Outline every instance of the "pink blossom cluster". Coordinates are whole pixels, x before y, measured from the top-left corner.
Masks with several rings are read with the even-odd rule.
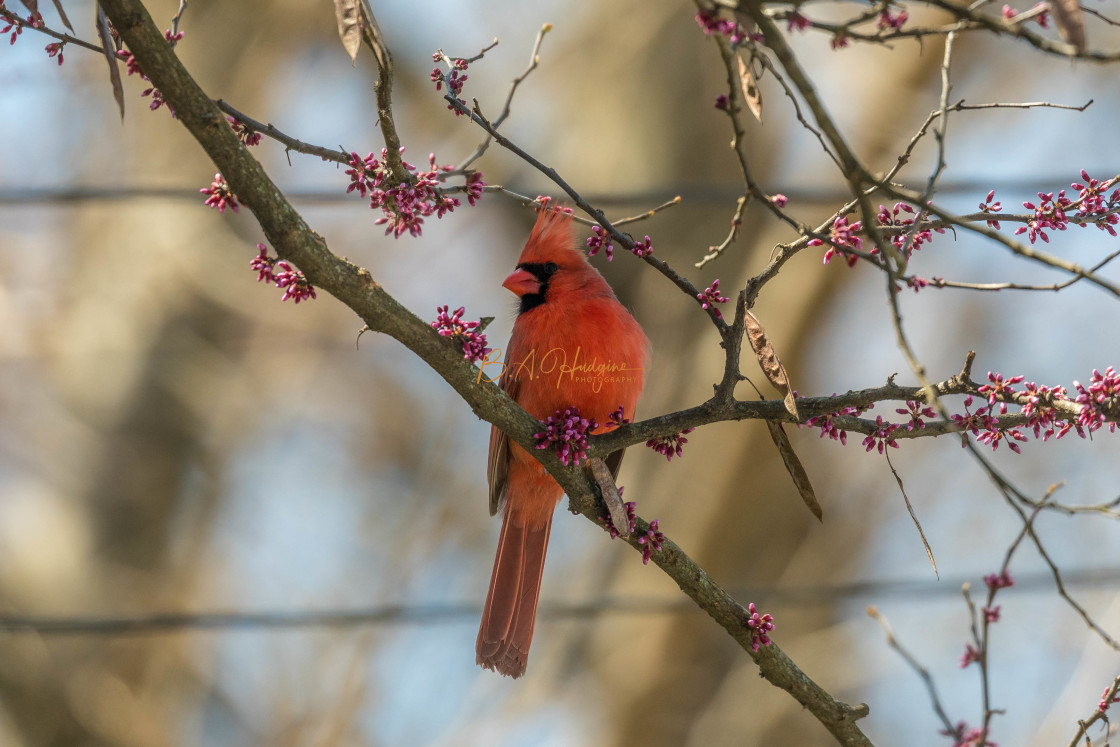
[[[22,21],[13,13],[4,9],[4,12],[0,19],[7,21],[7,25],[0,29],[0,34],[4,34],[10,32],[10,45],[14,45],[17,39],[22,33],[24,26],[36,29],[40,28],[44,22],[41,14],[37,12],[31,12],[27,17],[26,21]],[[0,2],[0,8],[3,8],[3,2]],[[48,54],[50,54],[49,45],[48,46]]]
[[[587,240],[586,245],[588,248],[588,256],[594,256],[602,249],[605,253],[608,262],[613,260],[613,243],[609,233],[607,230],[598,225],[591,226],[592,235]]]
[[[949,415],[950,420],[957,430],[971,434],[980,442],[996,450],[1004,443],[1015,453],[1021,453],[1019,443],[1028,441],[1023,428],[1033,431],[1034,436],[1044,441],[1063,437],[1074,430],[1082,439],[1105,426],[1111,432],[1116,432],[1120,414],[1120,373],[1110,366],[1103,373],[1095,369],[1087,384],[1074,381],[1075,396],[1071,396],[1063,386],[1052,387],[1024,381],[1023,375],[1006,377],[998,372],[987,372],[988,383],[977,387],[976,392],[986,403],[974,411],[975,398],[971,393],[963,399],[963,412]],[[862,442],[868,452],[874,449],[883,454],[886,447],[899,448],[893,433],[901,427],[911,432],[926,427],[926,419],[937,417],[934,409],[916,401],[906,401],[906,406],[895,411],[909,419],[905,424],[888,423],[881,415],[876,418],[873,430]],[[820,435],[846,444],[847,433],[836,425],[834,419],[844,416],[859,417],[867,408],[850,407],[808,418],[804,426],[820,428]],[[1010,425],[1000,417],[1008,414],[1008,403],[1020,406],[1019,414],[1027,419],[1025,425]],[[1058,401],[1078,405],[1077,416],[1072,416],[1057,409]],[[1022,392],[1014,387],[1023,382]]]
[[[925,425],[923,418],[935,418],[937,414],[935,410],[931,407],[922,405],[923,403],[916,401],[906,401],[906,407],[902,408],[896,409],[896,413],[903,415],[909,416],[910,420],[906,425],[907,432],[923,428]]]
[[[706,288],[702,293],[698,293],[696,297],[700,301],[702,309],[707,310],[711,308],[716,317],[722,319],[723,317],[721,310],[714,307],[714,304],[727,302],[729,298],[722,295],[719,289],[720,280],[718,278],[713,281],[712,285]]]
[[[247,146],[254,146],[259,144],[262,139],[261,133],[255,131],[243,122],[232,116],[228,116],[227,120],[233,130],[238,136],[241,142]]]
[[[449,94],[457,99],[460,104],[466,105],[459,97],[463,87],[469,76],[462,72],[468,68],[468,60],[461,58],[453,58],[452,63],[452,68],[449,74],[445,74],[437,67],[433,69],[430,75],[431,81],[435,83],[436,90],[440,91],[446,82]],[[447,108],[453,111],[457,117],[465,113],[458,108],[449,103]],[[439,63],[443,58],[442,53],[437,52],[432,54],[433,62]]]
[[[992,416],[990,407],[981,407],[974,413],[969,410],[974,401],[973,396],[967,395],[964,401],[964,414],[954,414],[950,416],[952,421],[960,430],[971,433],[982,443],[990,445],[993,450],[997,450],[1001,442],[1006,442],[1009,448],[1016,453],[1022,453],[1016,441],[1022,442],[1026,440],[1019,428],[1007,428],[1001,427],[999,418]],[[967,444],[962,443],[962,448]]]
[[[988,589],[993,592],[997,591],[1000,589],[1013,587],[1015,583],[1013,578],[1007,570],[1002,570],[999,574],[994,573],[983,576],[983,580]]]
[[[486,337],[484,333],[474,331],[480,326],[481,321],[462,320],[466,307],[461,307],[452,313],[448,313],[449,305],[437,307],[437,319],[430,324],[440,336],[449,337],[461,341],[464,358],[473,362],[481,361],[491,352],[491,348],[486,347]]]
[[[1040,237],[1044,243],[1049,243],[1049,238],[1044,229],[1063,231],[1068,227],[1068,219],[1065,212],[1073,202],[1065,196],[1065,190],[1060,190],[1056,201],[1053,193],[1037,193],[1039,201],[1038,205],[1028,201],[1023,202],[1023,206],[1030,210],[1034,211],[1034,215],[1025,226],[1021,226],[1014,231],[1016,236],[1027,232],[1030,243],[1034,244]]]
[[[1021,413],[1029,418],[1027,425],[1033,430],[1035,438],[1041,438],[1044,442],[1055,435],[1055,425],[1060,419],[1053,407],[1055,400],[1068,399],[1065,387],[1059,386],[1049,387],[1031,382],[1027,382],[1024,386],[1023,396],[1019,398],[1021,405]]]
[[[892,448],[900,448],[892,434],[902,426],[897,424],[886,422],[880,414],[876,419],[876,429],[865,437],[862,443],[868,453],[876,448],[879,454],[884,454],[887,447]]]
[[[1120,221],[1120,216],[1116,215],[1120,208],[1120,188],[1115,189],[1105,200],[1105,191],[1115,183],[1114,179],[1103,183],[1090,177],[1083,168],[1080,173],[1084,183],[1073,182],[1070,187],[1078,191],[1078,199],[1074,202],[1077,204],[1079,217],[1084,218],[1094,217],[1093,224],[1115,237],[1117,233],[1115,227]],[[1083,221],[1078,224],[1083,227],[1089,224]]]
[[[140,92],[142,97],[151,97],[150,110],[154,111],[165,105],[173,118],[177,118],[175,111],[166,101],[160,90],[152,86]],[[117,57],[124,61],[129,76],[136,74],[142,79],[150,82],[150,78],[144,74],[133,54],[125,48],[117,51]],[[185,32],[181,31],[173,34],[170,30],[166,30],[164,34],[165,40],[173,46],[184,37]]]
[[[1049,29],[1049,16],[1048,5],[1044,2],[1039,2],[1032,9],[1044,8],[1048,9],[1029,19],[1036,21],[1042,29]],[[1009,21],[1018,16],[1019,11],[1005,4],[1002,8],[1002,16],[1005,21]]]
[[[795,10],[791,10],[786,14],[787,28],[788,32],[798,31],[803,32],[811,26],[810,20]]]
[[[629,532],[633,533],[636,527],[636,502],[625,502],[623,505],[629,526]],[[600,522],[613,540],[620,536],[609,514],[598,517]],[[625,488],[619,485],[618,492],[621,498]]]
[[[608,416],[607,425],[612,426],[619,426],[631,423],[633,421],[629,418],[625,417],[625,407],[620,405],[618,409],[612,412]]]
[[[1103,691],[1098,707],[1098,711],[1103,714],[1107,712],[1112,704],[1116,703],[1120,703],[1120,694],[1112,693],[1112,687],[1108,687]]]
[[[537,449],[553,448],[561,461],[565,466],[581,463],[587,456],[587,435],[599,426],[596,420],[581,417],[579,407],[570,407],[563,411],[557,410],[555,414],[542,421],[546,430],[534,434]]]
[[[650,439],[646,442],[646,446],[665,457],[671,462],[673,456],[681,457],[683,452],[683,446],[688,440],[685,435],[694,431],[696,428],[690,427],[678,433],[664,437],[657,437]]]
[[[746,624],[751,631],[751,645],[752,651],[757,652],[761,646],[769,646],[772,642],[768,635],[775,627],[772,615],[768,614],[759,614],[757,610],[756,606],[753,602],[748,605],[748,611],[750,616]]]
[[[258,243],[257,247],[260,253],[250,261],[250,269],[258,271],[258,282],[272,282],[279,288],[283,288],[285,292],[280,301],[294,299],[297,306],[301,301],[318,298],[315,289],[307,280],[303,273],[297,270],[289,263],[268,255],[268,251],[265,245]]]
[[[1102,182],[1091,177],[1083,168],[1080,173],[1083,182],[1072,182],[1070,187],[1078,192],[1077,199],[1068,198],[1065,190],[1059,190],[1057,194],[1037,192],[1038,202],[1025,201],[1022,205],[1033,213],[1025,226],[1021,226],[1014,231],[1017,236],[1026,233],[1031,244],[1040,239],[1044,242],[1050,242],[1046,230],[1065,231],[1070,222],[1068,213],[1076,208],[1077,224],[1082,227],[1093,225],[1113,236],[1118,235],[1115,226],[1120,223],[1120,188],[1115,189],[1106,197],[1107,190],[1116,184],[1115,179]],[[995,213],[1001,210],[999,202],[992,202],[994,195],[993,189],[980,204],[981,211]],[[997,220],[990,219],[987,224],[997,229],[1001,226]]]
[[[375,221],[375,225],[386,225],[386,235],[392,234],[397,239],[406,232],[415,237],[421,235],[424,218],[435,214],[438,220],[462,204],[458,199],[444,194],[440,189],[440,175],[454,170],[451,165],[437,165],[434,153],[429,155],[429,170],[421,172],[408,162],[401,161],[410,178],[394,185],[392,174],[386,161],[387,149],[382,147],[380,161],[370,152],[364,159],[355,152],[350,153],[349,169],[344,172],[352,180],[346,192],[356,191],[365,198],[368,194],[371,209],[381,209],[383,216]],[[480,172],[475,171],[466,176],[467,201],[473,206],[480,197],[486,184]]]
[[[994,214],[1002,211],[1001,201],[993,201],[995,196],[995,190],[991,190],[987,195],[985,200],[979,204],[979,208],[982,212]],[[1001,228],[998,220],[992,219],[988,219],[987,225],[997,230]]]
[[[980,652],[971,644],[966,644],[965,651],[962,655],[959,662],[959,667],[963,669],[967,667],[971,664],[980,660]]]
[[[891,29],[896,31],[901,29],[908,19],[908,14],[906,10],[901,10],[896,14],[892,13],[889,8],[885,7],[880,13],[877,22],[877,28],[881,31],[885,31]]]
[[[914,275],[906,278],[905,285],[910,288],[916,293],[927,287],[932,283],[936,285],[944,282],[944,278],[936,276],[929,279]],[[902,286],[896,284],[893,291],[897,292],[900,291]]]
[[[901,251],[905,248],[911,233],[910,228],[915,223],[915,218],[902,217],[899,215],[914,215],[914,208],[908,204],[899,201],[890,209],[880,204],[877,219],[878,224],[883,227],[905,229],[891,235],[890,242]],[[945,228],[915,230],[905,255],[908,259],[914,251],[918,251],[924,244],[931,240],[933,230],[941,234],[945,233]],[[924,212],[916,218],[919,223],[928,220],[928,213]],[[876,253],[878,249],[873,249],[871,253]]]
[[[739,44],[746,36],[746,32],[736,21],[720,18],[717,11],[713,9],[700,9],[694,19],[706,35],[723,35],[734,45]]]
[[[49,58],[56,58],[59,66],[63,65],[64,60],[63,50],[67,41],[64,41],[47,44],[45,48]]]
[[[659,551],[663,548],[663,544],[665,540],[665,536],[659,529],[659,520],[656,519],[650,522],[648,530],[643,535],[637,539],[638,544],[642,545],[642,554],[643,564],[648,564],[654,552]]]
[[[941,730],[940,733],[953,739],[952,747],[998,747],[997,743],[987,740],[985,731],[980,727],[969,727],[966,722],[960,720],[951,731],[947,730]]]
[[[838,253],[842,253],[840,248],[846,247],[858,250],[862,249],[862,239],[858,234],[862,227],[862,221],[849,222],[847,216],[838,216],[834,220],[830,230],[830,245],[823,258],[823,263],[828,264],[833,256]],[[849,253],[845,258],[850,268],[859,260],[857,256]],[[822,246],[825,242],[820,239],[811,239],[806,246]]]
[[[653,553],[662,550],[666,537],[659,529],[659,520],[655,520],[649,523],[649,528],[637,539],[637,543],[642,546],[642,552],[643,564],[647,564],[652,558]],[[627,502],[623,504],[629,527],[629,533],[633,534],[636,528],[636,502]],[[613,521],[609,515],[602,515],[598,519],[613,540],[620,535],[614,525]],[[624,491],[624,487],[619,487],[618,491],[620,498]],[[621,409],[615,413],[621,413]]]
[[[810,417],[804,424],[808,427],[816,427],[820,429],[819,437],[827,437],[832,440],[839,441],[842,445],[846,445],[847,439],[847,432],[837,427],[833,421],[837,417],[847,416],[858,417],[867,409],[871,409],[875,406],[872,404],[865,408],[850,406],[831,413]],[[833,392],[832,397],[838,396]]]
[[[235,213],[239,212],[239,205],[236,198],[225,179],[220,173],[216,173],[210,186],[199,190],[201,194],[208,195],[203,204],[215,208],[222,214],[227,206]]]
[[[1078,394],[1073,401],[1082,406],[1076,425],[1080,435],[1084,436],[1080,428],[1085,428],[1091,433],[1097,430],[1107,423],[1109,432],[1115,432],[1117,425],[1115,421],[1120,415],[1120,375],[1111,366],[1102,374],[1094,368],[1088,387],[1074,380],[1074,387]]]
[[[642,258],[652,255],[653,251],[651,239],[648,235],[645,235],[643,240],[635,240],[633,249],[631,250],[637,257]]]

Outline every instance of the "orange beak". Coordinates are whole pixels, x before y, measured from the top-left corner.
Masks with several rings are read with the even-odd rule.
[[[531,273],[524,269],[518,268],[503,281],[502,285],[519,297],[526,295],[534,295],[540,293],[541,285],[540,281]]]

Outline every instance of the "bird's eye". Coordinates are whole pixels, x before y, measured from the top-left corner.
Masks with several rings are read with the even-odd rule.
[[[543,267],[543,269],[547,275],[551,276],[553,274],[559,269],[558,265],[552,262],[547,262]]]

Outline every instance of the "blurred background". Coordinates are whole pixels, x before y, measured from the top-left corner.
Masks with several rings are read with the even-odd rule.
[[[331,625],[262,625],[106,634],[0,631],[0,745],[827,745],[829,735],[652,566],[584,520],[561,513],[554,527],[529,673],[516,683],[475,667],[473,646],[500,523],[486,512],[485,455],[489,431],[438,377],[392,339],[357,335],[362,322],[330,296],[294,307],[248,269],[262,235],[250,213],[220,215],[200,203],[216,169],[166,109],[149,113],[139,80],[125,80],[127,115],[120,122],[100,58],[69,46],[61,68],[42,51],[49,39],[27,31],[0,56],[0,615],[83,619],[173,613],[252,613],[280,623],[318,612],[358,612]],[[978,670],[957,668],[969,631],[960,587],[998,569],[1021,524],[955,438],[906,442],[892,454],[940,566],[935,577],[885,460],[851,438],[846,449],[808,429],[790,434],[825,507],[821,525],[802,506],[761,423],[718,423],[691,434],[681,460],[633,447],[620,476],[628,497],[729,590],[777,618],[776,642],[814,679],[842,700],[871,706],[862,728],[879,744],[947,744],[920,680],[890,648],[864,608],[874,603],[936,679],[950,718],[978,723],[981,709]],[[552,22],[538,69],[519,91],[505,132],[617,219],[682,195],[682,204],[630,229],[701,288],[718,277],[727,295],[764,265],[774,244],[794,238],[762,210],[749,211],[741,238],[717,263],[693,265],[726,235],[740,185],[726,117],[712,105],[728,84],[714,44],[698,30],[688,2],[599,3],[372,3],[397,63],[396,120],[412,163],[461,161],[482,137],[477,127],[449,113],[428,79],[434,49],[469,57],[498,37],[501,44],[472,66],[465,93],[495,115],[543,23]],[[1025,44],[974,33],[960,37],[953,69],[953,99],[1094,104],[1083,113],[1042,109],[969,112],[952,117],[940,200],[952,210],[971,212],[993,187],[1006,210],[1080,178],[1120,174],[1115,69],[1040,56]],[[194,0],[177,53],[208,93],[305,141],[364,153],[379,150],[368,52],[352,67],[338,40],[330,3]],[[500,285],[527,236],[533,213],[498,194],[426,226],[421,239],[387,239],[340,169],[266,141],[253,151],[332,249],[358,263],[421,318],[465,304],[468,318],[494,315],[490,343],[505,346],[516,306]],[[989,370],[1065,387],[1120,361],[1117,300],[1082,282],[1060,293],[934,291],[901,297],[908,334],[932,377],[947,379],[975,349],[977,379]],[[1020,548],[990,650],[995,742],[1014,745],[1066,743],[1120,669],[1120,659],[1060,599],[1036,550]],[[895,345],[881,276],[804,251],[765,289],[756,308],[800,393],[816,396],[914,378]],[[864,162],[886,171],[939,100],[940,41],[830,50],[828,36],[812,32],[793,39],[820,93]],[[667,413],[703,401],[723,369],[717,335],[695,304],[631,256],[594,260],[651,336],[654,356],[640,415]],[[843,184],[814,139],[799,127],[774,80],[762,78],[763,124],[748,122],[752,167],[769,192],[787,194],[796,217],[816,224],[844,201]],[[1077,598],[1113,636],[1120,635],[1120,530],[1103,516],[1041,516],[1037,529]],[[995,464],[1033,497],[1060,481],[1064,503],[1104,503],[1120,493],[1117,439],[1105,433],[994,453]],[[962,231],[937,238],[910,265],[916,274],[976,282],[1062,280]],[[478,164],[488,180],[531,195],[558,191],[509,153],[493,146]],[[1045,248],[1088,266],[1118,247],[1103,231],[1072,228]],[[902,179],[923,186],[935,156],[927,138]],[[63,2],[82,37],[93,38],[90,3]],[[1091,46],[1117,49],[1116,29],[1090,23]],[[810,4],[813,19],[845,18],[857,5]],[[151,14],[166,28],[179,3],[150,0]],[[1102,13],[1120,14],[1118,1],[1093,2]],[[909,7],[921,22],[946,20]]]

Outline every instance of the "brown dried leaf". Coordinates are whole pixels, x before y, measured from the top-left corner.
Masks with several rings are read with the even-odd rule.
[[[37,0],[21,0],[22,4],[26,7],[31,14],[34,15],[38,13]]]
[[[823,511],[816,497],[807,473],[795,453],[791,443],[781,424],[770,421],[764,421],[789,473],[805,504],[819,521],[823,521]]]
[[[71,32],[75,32],[75,30],[71,24],[65,12],[60,0],[53,0],[53,3],[63,23]]]
[[[780,391],[785,392],[784,404],[787,410],[796,418],[800,419],[792,389],[785,370],[769,341],[761,324],[751,312],[747,311],[745,319],[747,336],[761,368],[772,385]]]
[[[755,78],[748,65],[742,58],[737,57],[741,91],[748,108],[756,119],[761,123],[762,105],[761,94]]]
[[[1079,0],[1051,0],[1050,5],[1056,25],[1063,39],[1077,49],[1078,53],[1084,53],[1087,48],[1087,44],[1082,7]]]
[[[624,505],[610,470],[602,459],[595,457],[588,460],[588,470],[600,489],[614,528],[620,536],[626,537],[630,536],[629,522]]]
[[[109,67],[109,73],[115,99],[117,103],[123,121],[125,110],[123,86],[117,64],[116,49],[109,26],[109,22],[100,4],[97,5],[96,26],[103,51]]]
[[[336,18],[340,39],[346,52],[354,63],[362,42],[362,35],[361,12],[357,0],[334,0]]]

